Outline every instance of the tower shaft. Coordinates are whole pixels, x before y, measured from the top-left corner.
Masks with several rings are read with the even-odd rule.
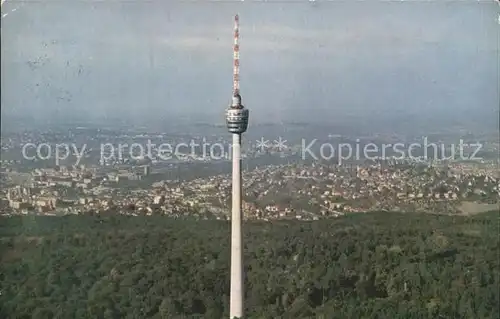
[[[231,270],[230,303],[230,319],[243,317],[243,297],[244,293],[243,270],[243,261],[242,226],[241,193],[241,134],[233,134],[232,153],[232,203],[231,226]]]

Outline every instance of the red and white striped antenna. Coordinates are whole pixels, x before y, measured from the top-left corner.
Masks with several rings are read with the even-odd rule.
[[[239,17],[237,13],[234,18],[234,34],[233,57],[233,96],[239,96],[240,87],[239,78]]]

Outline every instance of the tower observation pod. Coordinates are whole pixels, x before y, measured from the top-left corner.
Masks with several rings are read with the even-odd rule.
[[[245,132],[248,126],[249,112],[242,104],[239,86],[239,18],[236,14],[234,22],[233,73],[233,95],[231,104],[226,111],[226,122],[228,130],[233,135],[232,148],[232,200],[231,223],[231,259],[230,290],[230,319],[238,318],[239,319],[243,318],[244,308],[243,298],[244,294],[243,253],[242,233],[241,176],[241,134]]]
[[[243,105],[239,104],[239,107],[235,107],[232,105],[227,109],[226,114],[226,121],[227,127],[229,132],[235,134],[241,134],[247,131],[248,125],[249,113],[248,109],[245,109]],[[240,100],[236,97],[233,97],[233,101]]]

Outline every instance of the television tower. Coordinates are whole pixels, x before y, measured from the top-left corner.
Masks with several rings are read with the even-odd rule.
[[[228,130],[233,135],[232,150],[232,204],[231,227],[231,262],[230,295],[230,319],[239,318],[243,318],[243,311],[244,307],[243,302],[244,289],[243,268],[242,220],[241,197],[241,136],[248,128],[249,111],[245,109],[241,102],[239,83],[239,17],[237,14],[234,19],[233,71],[233,92],[232,103],[226,111],[226,122]]]

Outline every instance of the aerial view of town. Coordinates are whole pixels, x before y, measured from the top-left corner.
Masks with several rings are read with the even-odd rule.
[[[2,136],[2,214],[36,214],[49,215],[103,213],[138,215],[169,215],[190,214],[205,218],[229,219],[231,180],[227,142],[220,138],[211,141],[204,137],[179,134],[175,138],[147,132],[110,131],[75,128],[66,131],[26,132]],[[427,142],[427,160],[422,149],[415,149],[414,154],[402,156],[391,154],[365,154],[367,158],[348,158],[348,152],[341,154],[345,160],[313,148],[306,149],[313,139],[292,144],[282,137],[282,146],[277,140],[249,141],[243,153],[243,203],[244,219],[300,219],[311,220],[333,217],[352,212],[375,211],[409,211],[448,214],[471,214],[494,209],[500,192],[498,164],[495,155],[499,148],[493,133],[488,141],[484,136],[479,139],[470,134],[462,137],[463,155],[459,156],[459,144],[454,151],[451,142]],[[330,135],[322,140],[339,149],[339,141],[350,138]],[[159,144],[171,146],[169,156],[157,152]],[[384,144],[381,136],[373,146]],[[360,138],[350,137],[353,145]],[[440,155],[440,148],[449,147]],[[198,144],[190,150],[189,143]],[[144,150],[151,144],[149,154]],[[207,145],[204,149],[201,140]]]
[[[101,0],[97,1],[1,0],[0,233],[0,319],[500,319],[500,236],[499,0],[357,1],[306,0],[224,1]]]

